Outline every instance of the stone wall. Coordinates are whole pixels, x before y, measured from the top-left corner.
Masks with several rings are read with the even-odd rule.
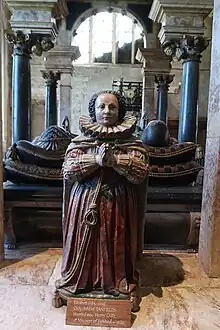
[[[32,119],[31,132],[32,138],[34,138],[43,132],[45,128],[45,83],[40,71],[44,69],[44,57],[42,56],[40,57],[33,55],[31,62],[31,77],[32,87],[31,85],[32,91],[31,89],[32,97],[32,108],[31,115]],[[57,94],[57,101],[59,98],[59,83],[58,81]]]
[[[42,77],[40,70],[43,70],[44,58],[42,57],[33,56],[31,62],[31,80],[32,84],[31,88],[32,88],[31,92],[32,96],[32,109],[31,113],[32,121],[31,132],[32,138],[34,138],[40,134],[44,130],[45,126],[44,127],[45,123],[44,117],[45,113],[44,109],[45,107],[45,91],[44,80]]]
[[[87,109],[90,97],[96,92],[106,89],[112,89],[112,80],[119,80],[122,76],[124,80],[133,81],[142,81],[141,65],[124,65],[120,66],[114,65],[105,65],[83,66],[75,65],[74,69],[72,85],[72,109],[70,121],[71,121],[71,131],[75,133],[79,133],[78,124],[79,117],[83,114],[87,115],[88,113]],[[43,68],[43,58],[34,57],[31,64],[32,76],[32,137],[39,135],[44,130],[45,98],[45,92],[44,81],[40,72]],[[58,84],[57,93],[59,99],[59,86]]]
[[[113,80],[119,80],[122,76],[124,80],[133,81],[142,81],[141,65],[120,65],[98,64],[96,65],[87,65],[83,66],[79,65],[75,65],[72,80],[72,96],[71,129],[73,133],[79,133],[78,124],[79,116],[83,114],[87,114],[87,108],[90,97],[96,92],[105,89],[111,89]],[[44,129],[44,115],[45,93],[44,81],[39,70],[42,70],[44,61],[43,57],[33,57],[32,62],[32,137],[39,135]],[[169,92],[168,105],[168,115],[170,120],[178,119],[180,106],[181,94],[182,67],[181,63],[173,63],[173,67],[170,73],[175,74],[174,81],[171,83]],[[210,46],[204,53],[201,65],[200,76],[199,103],[199,116],[204,118],[207,114],[207,108],[209,84],[209,68]],[[59,84],[57,90],[59,98]]]
[[[74,71],[73,78],[72,101],[72,109],[71,124],[71,128],[74,133],[79,133],[78,126],[79,115],[88,115],[88,104],[89,100],[93,94],[99,91],[107,89],[112,89],[112,84],[113,80],[119,80],[122,76],[125,81],[142,81],[141,65],[113,65],[94,65],[92,66],[75,66]]]

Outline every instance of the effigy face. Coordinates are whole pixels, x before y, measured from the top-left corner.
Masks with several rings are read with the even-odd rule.
[[[64,240],[62,269],[61,278],[56,283],[57,292],[53,303],[56,308],[62,305],[61,301],[71,297],[113,299],[130,301],[132,311],[138,311],[141,300],[139,290],[139,276],[138,263],[142,254],[143,214],[140,205],[140,196],[142,196],[144,208],[145,195],[138,192],[140,187],[146,182],[148,170],[148,159],[146,151],[141,142],[136,140],[132,134],[135,130],[136,117],[125,117],[125,105],[120,95],[108,91],[95,96],[90,103],[89,110],[91,119],[81,121],[81,127],[83,135],[74,139],[67,150],[63,167],[64,179],[64,201],[63,230]],[[142,192],[146,191],[146,185]]]
[[[97,123],[102,124],[105,126],[113,126],[117,124],[119,115],[119,106],[118,101],[116,96],[111,94],[105,93],[107,94],[101,94],[101,95],[97,97],[95,104],[95,114]]]

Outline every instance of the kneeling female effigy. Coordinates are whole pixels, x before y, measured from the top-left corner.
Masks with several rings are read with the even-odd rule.
[[[133,135],[136,124],[136,118],[131,116],[126,117],[126,104],[124,98],[114,91],[103,91],[93,96],[89,103],[89,110],[90,118],[84,117],[80,118],[80,127],[83,134],[73,139],[67,150],[63,166],[64,182],[63,221],[63,253],[61,277],[56,283],[56,289],[53,301],[54,307],[59,307],[66,303],[68,297],[100,297],[112,299],[130,299],[132,304],[132,311],[137,311],[141,300],[139,290],[139,263],[141,258],[144,229],[143,219],[144,213],[145,195],[147,188],[148,162],[147,149]]]

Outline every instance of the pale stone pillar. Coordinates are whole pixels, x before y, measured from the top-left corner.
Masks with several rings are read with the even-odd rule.
[[[4,110],[5,112],[6,106],[7,91],[5,85],[3,84],[7,84],[7,73],[4,67],[6,63],[7,49],[6,49],[4,40],[5,38],[5,32],[8,27],[8,15],[7,17],[8,12],[7,8],[5,4],[2,0],[0,0],[0,64],[1,62],[0,69],[0,161],[1,159],[0,166],[0,261],[4,260],[4,211],[3,188],[3,148],[2,141],[3,137],[2,120],[2,114]],[[6,73],[6,82],[4,76]]]
[[[58,124],[61,125],[63,120],[66,116],[70,119],[69,120],[71,119],[71,111],[74,109],[71,109],[72,99],[72,79],[73,67],[72,70],[69,71],[69,73],[62,72],[61,74],[60,87],[60,96],[58,110],[59,108],[58,117]]]
[[[60,88],[59,95],[60,95],[58,107],[58,125],[62,125],[61,124],[66,115],[70,120],[71,116],[71,104],[72,86],[72,82],[73,66],[72,62],[77,59],[80,55],[79,48],[75,46],[60,45],[56,45],[51,51],[46,54],[45,59],[45,69],[54,71],[56,70],[60,72]]]
[[[2,0],[1,8],[2,14],[1,18],[2,22],[0,32],[0,36],[1,58],[1,75],[0,79],[2,80],[1,88],[2,98],[2,121],[3,119],[2,126],[3,152],[5,152],[8,146],[8,140],[11,136],[11,132],[10,127],[11,127],[10,104],[10,90],[11,88],[10,69],[12,57],[11,51],[6,39],[6,32],[8,28],[8,21],[11,15],[9,10],[5,3]]]
[[[209,93],[208,115],[207,134],[205,160],[202,207],[201,216],[201,221],[199,245],[199,259],[206,273],[211,277],[220,277],[220,152],[220,109],[219,104],[220,86],[219,82],[220,72],[220,41],[219,37],[220,31],[220,4],[219,0],[214,0],[213,28],[212,41],[210,82]]]
[[[158,38],[158,34],[160,29],[160,24],[153,22],[152,32],[151,33],[147,32],[146,45],[143,46],[148,49],[151,48],[156,49],[156,48],[160,49],[161,47],[160,42]]]
[[[200,72],[199,93],[198,103],[199,111],[199,117],[203,118],[207,117],[208,105],[209,83],[210,79],[210,75],[211,53],[211,41],[209,45],[205,50],[202,55],[200,66]],[[211,18],[210,15],[204,20],[205,28],[204,37],[211,39],[212,35],[212,16]]]
[[[142,68],[143,80],[142,101],[142,111],[141,115],[142,123],[143,130],[145,126],[150,120],[154,119],[155,115],[156,104],[155,101],[155,84],[154,79],[155,75],[154,72],[150,72],[144,67]]]
[[[1,161],[0,174],[0,263],[4,258],[4,210],[3,191],[3,163],[2,140],[2,94],[0,91],[0,157]],[[2,83],[1,78],[0,81],[0,90],[1,92]],[[1,67],[0,69],[0,73],[2,76]],[[0,48],[0,55],[1,53],[1,46]],[[1,4],[0,6],[0,12],[1,10]],[[0,20],[1,18],[1,12],[0,14]],[[1,54],[0,56],[1,58]]]
[[[160,74],[168,74],[170,71],[170,62],[171,58],[165,55],[160,48],[154,48],[156,49],[151,48],[147,49],[145,48],[141,48],[137,50],[136,58],[138,61],[143,63],[143,67],[142,71],[143,75],[143,81],[142,104],[142,123],[141,125],[144,129],[144,121],[146,125],[146,123],[155,118],[156,105],[155,90],[155,75]]]

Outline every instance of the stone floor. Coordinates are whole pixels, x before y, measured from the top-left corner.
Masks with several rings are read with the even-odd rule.
[[[197,255],[171,251],[155,251],[144,254],[141,279],[143,299],[141,305],[141,309],[136,315],[132,328],[142,330],[209,330],[220,329],[220,279],[210,279],[200,270],[197,259]],[[94,330],[98,328],[65,326],[65,307],[54,309],[51,305],[51,296],[55,279],[59,277],[61,256],[62,250],[58,248],[52,248],[32,246],[21,246],[20,249],[6,253],[6,259],[0,266],[0,294],[1,298],[0,317],[0,330],[48,330],[81,329]]]

